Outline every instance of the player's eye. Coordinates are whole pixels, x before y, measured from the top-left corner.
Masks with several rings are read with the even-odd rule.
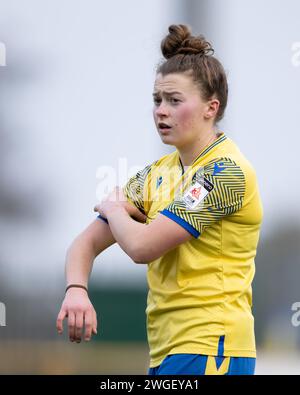
[[[171,98],[167,99],[173,104],[176,104],[180,102],[180,100],[175,98]],[[153,100],[155,105],[159,105],[161,103],[161,99],[159,98],[154,98]]]

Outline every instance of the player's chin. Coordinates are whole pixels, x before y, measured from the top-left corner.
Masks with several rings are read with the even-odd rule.
[[[171,145],[175,145],[176,143],[176,138],[175,140],[174,136],[170,135],[164,135],[160,134],[160,137],[163,143],[166,144]]]

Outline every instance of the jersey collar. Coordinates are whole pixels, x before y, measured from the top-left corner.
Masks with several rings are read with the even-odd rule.
[[[202,157],[212,150],[215,147],[227,139],[227,137],[224,132],[220,132],[219,134],[218,132],[218,138],[208,146],[204,148],[196,158],[195,158],[190,166],[191,166],[201,157]],[[178,151],[177,150],[179,162],[181,169],[183,175],[185,170],[180,158]]]

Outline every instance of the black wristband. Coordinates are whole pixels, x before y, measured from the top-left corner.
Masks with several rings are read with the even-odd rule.
[[[65,291],[65,294],[68,290],[68,289],[73,287],[85,289],[88,294],[88,291],[87,287],[84,286],[79,284],[71,284],[69,285],[68,285]]]

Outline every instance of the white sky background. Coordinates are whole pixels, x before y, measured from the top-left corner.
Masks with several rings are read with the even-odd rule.
[[[7,280],[18,284],[18,291],[29,290],[34,279],[35,286],[62,287],[66,249],[75,236],[95,218],[93,207],[96,201],[96,169],[102,165],[117,167],[119,158],[128,158],[128,165],[142,167],[168,152],[169,148],[162,146],[152,119],[152,91],[155,67],[160,58],[159,45],[170,23],[188,23],[181,10],[186,2],[167,0],[131,1],[47,1],[29,0],[25,2],[0,0],[0,41],[5,43],[7,52],[7,66],[0,71],[1,124],[9,142],[9,151],[6,157],[7,179],[14,193],[29,195],[44,212],[44,221],[17,221],[1,222],[1,259],[4,263]],[[264,234],[290,218],[300,218],[298,172],[300,67],[292,65],[292,44],[300,41],[300,3],[296,1],[266,1],[210,0],[209,16],[196,33],[205,33],[212,42],[220,59],[229,73],[230,95],[226,117],[220,128],[236,141],[257,170],[265,211]],[[135,265],[117,246],[113,246],[95,261],[92,279],[102,284],[117,281],[120,285],[131,279],[144,287],[146,271],[145,265]]]
[[[229,72],[231,91],[226,121],[226,125],[237,143],[256,168],[264,207],[264,231],[268,233],[271,227],[293,220],[300,224],[300,189],[298,180],[300,167],[299,163],[300,123],[299,111],[300,99],[300,27],[299,22],[300,2],[296,0],[289,0],[284,3],[280,0],[250,1],[226,0],[223,8],[220,13],[227,22],[226,26],[228,47],[223,47],[223,52]],[[219,2],[213,0],[212,9],[216,12]],[[296,43],[298,50],[291,50]]]
[[[32,280],[36,281],[35,286],[54,286],[54,282],[63,283],[64,262],[66,249],[76,235],[84,229],[96,216],[93,210],[96,200],[96,169],[101,166],[117,167],[119,158],[128,158],[128,166],[144,166],[163,154],[163,150],[152,119],[152,91],[155,67],[160,58],[159,45],[168,25],[173,22],[176,14],[176,2],[172,1],[72,1],[45,1],[29,0],[24,3],[14,0],[0,2],[1,41],[6,44],[7,64],[1,75],[2,93],[1,97],[4,131],[8,135],[10,152],[6,160],[8,182],[15,193],[31,195],[37,205],[43,208],[45,219],[43,223],[12,221],[0,224],[2,244],[1,259],[4,263],[7,279],[19,283],[18,291],[30,290]],[[94,264],[93,279],[124,282],[129,279],[145,282],[146,266],[134,264],[117,246],[113,246]]]

